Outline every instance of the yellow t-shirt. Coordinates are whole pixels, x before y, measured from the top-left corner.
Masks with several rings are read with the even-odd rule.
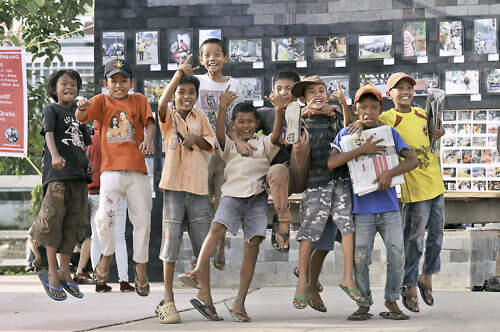
[[[417,202],[432,199],[445,192],[439,164],[435,155],[431,152],[427,124],[426,113],[423,109],[416,107],[412,107],[410,113],[402,113],[393,108],[382,113],[378,119],[379,123],[383,125],[388,125],[397,130],[400,135],[412,150],[418,160],[418,167],[411,171],[404,174],[405,180],[405,184],[401,185],[402,202],[406,203]]]

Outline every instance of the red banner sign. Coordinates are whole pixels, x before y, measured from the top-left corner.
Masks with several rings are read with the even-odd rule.
[[[15,157],[24,157],[27,155],[28,137],[27,124],[28,126],[28,110],[25,59],[25,54],[24,49],[17,47],[0,47],[0,156]]]

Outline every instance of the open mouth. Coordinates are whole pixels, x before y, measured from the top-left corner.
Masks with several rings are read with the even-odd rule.
[[[73,96],[74,95],[73,91],[65,91],[64,94],[64,96]]]
[[[180,104],[187,106],[189,106],[193,103],[190,101],[182,101],[182,103]]]
[[[320,98],[316,99],[313,99],[313,103],[318,104],[322,104],[324,102],[323,99],[318,99]]]

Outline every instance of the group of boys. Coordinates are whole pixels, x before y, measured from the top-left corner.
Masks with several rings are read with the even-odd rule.
[[[425,111],[412,105],[415,80],[404,73],[392,74],[387,83],[387,97],[394,102],[395,108],[383,113],[383,98],[379,90],[370,85],[359,88],[354,99],[354,111],[359,120],[350,126],[350,112],[340,88],[332,97],[339,100],[343,110],[330,106],[326,84],[317,76],[306,77],[301,82],[298,75],[290,71],[278,73],[274,79],[272,93],[266,98],[274,107],[256,110],[252,104],[241,102],[238,81],[221,73],[228,58],[223,41],[209,38],[200,46],[200,62],[207,71],[205,75],[192,75],[198,68],[191,65],[191,56],[182,61],[158,102],[158,119],[165,146],[165,162],[159,186],[163,192],[162,242],[159,256],[163,263],[165,294],[156,311],[161,323],[177,323],[181,321],[174,302],[173,279],[184,229],[188,231],[193,250],[193,270],[178,276],[183,283],[200,289],[191,303],[206,319],[220,320],[211,297],[209,263],[215,252],[216,267],[224,268],[224,238],[227,231],[236,233],[241,224],[244,232],[244,249],[238,294],[226,307],[235,321],[246,322],[251,320],[246,311],[245,302],[254,271],[260,244],[266,236],[268,191],[272,194],[276,212],[273,228],[276,250],[288,251],[291,216],[288,201],[289,193],[304,189],[301,226],[295,238],[300,241],[297,288],[292,303],[299,310],[308,306],[322,312],[328,311],[319,294],[322,288],[317,280],[326,256],[332,249],[338,228],[342,236],[344,259],[344,274],[339,286],[360,306],[348,319],[365,320],[371,317],[369,311],[372,300],[368,275],[375,234],[379,232],[386,246],[388,263],[385,296],[387,311],[380,314],[384,319],[409,319],[399,308],[396,302],[402,293],[404,307],[418,313],[417,286],[425,303],[432,305],[432,275],[439,271],[444,213],[443,185],[438,164],[429,147],[429,133],[439,138],[445,131],[428,132]],[[72,109],[78,121],[97,120],[101,126],[102,171],[99,208],[96,215],[97,231],[101,240],[102,256],[94,271],[97,284],[106,282],[114,249],[113,234],[117,204],[122,197],[126,197],[130,219],[134,228],[133,237],[134,260],[136,264],[136,292],[143,297],[149,294],[149,285],[146,270],[148,258],[151,203],[150,187],[143,156],[154,152],[155,121],[144,95],[127,93],[133,84],[131,67],[123,60],[114,60],[105,66],[105,85],[110,93],[78,101],[76,113],[69,101],[63,106]],[[352,193],[346,162],[364,154],[376,154],[386,148],[371,137],[353,152],[342,151],[340,142],[346,134],[375,127],[380,124],[391,126],[396,149],[401,158],[400,165],[377,176],[378,191],[362,196]],[[302,128],[297,144],[283,143],[284,120],[298,128],[294,113],[301,117]],[[301,158],[297,146],[305,142],[310,145],[310,167],[306,170],[293,169],[293,158]],[[392,178],[404,173],[405,183],[402,187],[403,215],[401,219],[396,191],[391,185]],[[124,114],[127,120],[119,138],[103,133],[123,123],[113,123],[113,118]],[[423,274],[418,278],[418,264],[423,252],[424,232],[429,229]],[[52,277],[45,285],[50,297],[52,287],[60,292],[57,280]],[[305,189],[296,188],[298,173],[306,173]],[[301,110],[295,101],[298,97],[307,106]],[[46,223],[46,219],[38,218],[34,226]],[[32,234],[42,245],[44,237],[35,237],[41,232]],[[46,135],[49,155],[54,155]]]

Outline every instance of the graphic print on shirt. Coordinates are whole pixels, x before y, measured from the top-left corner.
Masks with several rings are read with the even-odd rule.
[[[108,128],[106,132],[107,141],[110,143],[115,142],[130,142],[135,143],[135,128],[133,124],[134,120],[133,114],[130,120],[127,119],[127,115],[126,111],[120,111],[118,116],[115,115],[111,117],[110,123]]]
[[[79,123],[74,119],[72,117],[66,116],[64,119],[65,124],[69,126],[68,127],[65,131],[65,138],[60,139],[65,145],[69,145],[71,144],[82,149],[83,150],[84,149],[84,145],[83,134],[80,130],[79,127]]]
[[[223,91],[204,90],[200,90],[200,96],[199,98],[200,102],[200,106],[207,116],[212,127],[215,130],[216,117],[219,105],[219,98],[222,92]]]

